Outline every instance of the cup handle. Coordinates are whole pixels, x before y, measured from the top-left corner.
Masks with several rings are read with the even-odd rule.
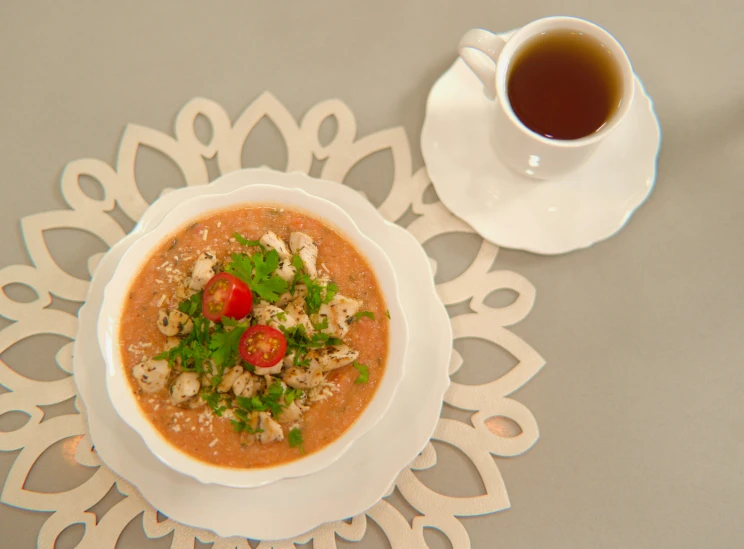
[[[489,99],[494,100],[496,93],[495,85],[496,75],[496,65],[498,57],[506,42],[502,37],[482,29],[470,29],[463,37],[458,46],[458,53],[469,67],[476,74],[483,84],[485,94]]]

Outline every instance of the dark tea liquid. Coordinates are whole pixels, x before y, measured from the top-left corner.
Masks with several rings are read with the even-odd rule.
[[[613,54],[596,39],[578,32],[567,30],[556,30],[544,33],[529,40],[516,52],[508,78],[507,85],[508,96],[512,109],[521,122],[531,130],[548,138],[567,140],[578,139],[594,133],[608,121],[620,104],[622,92],[621,72]]]

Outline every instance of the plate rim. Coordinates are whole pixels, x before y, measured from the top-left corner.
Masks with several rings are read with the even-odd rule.
[[[437,294],[433,276],[428,259],[422,247],[408,231],[385,220],[388,231],[388,242],[410,246],[410,252],[419,256],[421,268],[426,268],[428,283],[418,285],[416,289],[425,292],[431,306],[427,319],[437,322],[441,337],[436,345],[427,346],[441,359],[442,365],[438,376],[432,378],[427,386],[427,391],[433,398],[437,412],[436,418],[425,429],[421,427],[417,433],[416,452],[408,452],[405,461],[400,457],[387,467],[391,471],[383,475],[385,482],[378,481],[373,488],[341,509],[330,509],[325,506],[315,506],[316,517],[304,516],[284,524],[262,525],[262,529],[251,531],[240,530],[244,522],[233,523],[228,526],[180,519],[188,510],[174,510],[172,505],[163,506],[162,501],[155,506],[162,508],[169,507],[166,511],[173,519],[211,530],[222,536],[236,535],[267,539],[289,538],[303,534],[323,523],[337,521],[363,512],[387,495],[400,471],[405,470],[430,440],[438,424],[445,394],[450,384],[449,371],[452,349],[452,327],[446,309]],[[298,177],[312,185],[328,186],[333,189],[336,197],[346,195],[344,208],[359,209],[379,214],[374,206],[351,189],[338,183],[311,178],[300,172],[276,172],[259,168],[243,170],[249,177]],[[261,488],[230,488],[217,485],[203,485],[207,488],[244,494],[298,481],[314,477],[341,465],[342,460],[351,459],[350,452],[335,464],[319,473],[298,479],[286,479]],[[128,481],[137,487],[143,476],[149,474],[138,462],[126,464],[130,469],[127,474],[136,478]],[[86,407],[84,393],[89,395],[91,378],[84,376],[74,376],[82,402]],[[92,418],[86,413],[86,420],[90,425],[91,438],[100,429],[108,431],[104,426],[99,424],[100,418]],[[90,315],[90,299],[86,297],[86,302],[81,308],[78,335],[86,317]],[[167,201],[157,200],[151,207],[150,215],[157,215],[158,211],[167,208]],[[140,492],[155,504],[164,494],[157,493],[155,498],[149,496],[154,488],[148,486]],[[81,347],[83,338],[75,337],[75,354],[79,359],[85,355]],[[136,226],[135,231],[147,228],[148,224],[144,216]],[[363,469],[367,461],[363,459],[353,463]],[[193,187],[178,189],[186,193],[194,192]],[[88,296],[96,290],[96,284],[91,283]],[[185,480],[197,482],[177,473],[172,473]],[[99,263],[99,267],[107,265],[105,256]],[[131,235],[119,241],[125,243]],[[326,513],[322,516],[317,516],[320,510]],[[101,456],[102,462],[107,463],[105,456]],[[171,487],[180,488],[178,482]],[[118,474],[116,468],[108,466]]]
[[[221,193],[201,194],[182,200],[148,231],[142,233],[127,246],[113,275],[104,288],[97,328],[99,346],[106,361],[106,387],[114,408],[125,423],[140,435],[153,454],[169,467],[207,484],[213,483],[235,487],[255,487],[287,478],[308,475],[327,467],[345,453],[353,442],[365,434],[382,418],[392,402],[404,373],[408,328],[400,302],[397,275],[385,251],[365,234],[344,210],[328,200],[314,196],[301,188],[262,184],[252,184]],[[375,265],[376,274],[386,292],[387,306],[393,316],[387,365],[391,365],[370,402],[349,428],[337,439],[318,451],[288,463],[256,469],[234,470],[202,462],[175,447],[147,420],[131,390],[120,354],[117,334],[121,325],[119,312],[136,273],[165,238],[194,219],[213,212],[229,209],[232,201],[266,203],[289,199],[297,201],[289,207],[299,208],[309,200],[315,202],[314,206],[304,207],[308,215],[312,215],[343,234]],[[220,185],[218,178],[213,183]]]

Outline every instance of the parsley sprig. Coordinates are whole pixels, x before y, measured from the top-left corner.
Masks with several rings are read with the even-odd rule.
[[[320,331],[328,325],[327,317],[322,323],[316,324],[314,326],[316,331],[312,336],[308,336],[303,325],[299,324],[290,328],[285,328],[282,330],[287,341],[287,354],[294,352],[294,357],[293,362],[295,366],[309,366],[310,362],[304,358],[309,350],[325,347],[331,345],[338,345],[342,343],[342,340]]]
[[[308,293],[305,298],[308,314],[314,314],[318,313],[321,305],[329,303],[334,297],[338,291],[338,287],[335,283],[331,282],[325,285],[314,280],[312,280],[308,275],[304,274],[299,277],[299,282],[303,283],[307,287]]]
[[[201,312],[203,292],[200,291],[189,298],[179,303],[178,307],[179,311],[192,316],[196,315],[200,310]]]
[[[289,431],[288,436],[288,440],[290,447],[294,448],[298,447],[303,454],[305,453],[303,445],[303,438],[301,430],[296,427]]]
[[[273,249],[265,253],[261,251],[251,255],[235,253],[231,256],[232,261],[226,265],[225,271],[243,280],[257,296],[271,303],[275,303],[281,294],[287,291],[288,287],[287,282],[277,275],[273,274],[279,264],[279,254]]]
[[[247,321],[239,322],[227,317],[223,317],[221,326],[216,324],[215,331],[212,335],[209,342],[209,347],[212,358],[218,366],[225,366],[234,365],[237,361],[239,356],[239,342],[241,337],[249,325]]]
[[[353,366],[359,373],[359,374],[353,383],[357,384],[363,384],[368,382],[369,378],[369,370],[366,365],[355,362],[354,361]]]
[[[296,400],[304,395],[302,391],[295,389],[285,388],[281,381],[275,380],[268,387],[263,394],[250,397],[237,397],[234,402],[233,414],[239,419],[230,421],[237,432],[247,431],[248,432],[256,432],[251,430],[249,416],[253,412],[270,412],[274,418],[279,417],[284,409],[289,406]]]

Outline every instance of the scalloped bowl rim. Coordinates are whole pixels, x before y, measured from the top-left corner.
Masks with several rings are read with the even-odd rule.
[[[398,285],[396,275],[388,257],[380,247],[360,230],[352,218],[336,204],[300,189],[258,183],[223,193],[189,198],[174,208],[153,228],[139,237],[123,256],[110,282],[106,285],[97,327],[99,345],[106,364],[106,384],[109,397],[118,415],[138,433],[155,456],[171,468],[205,483],[213,483],[233,487],[256,487],[287,478],[309,475],[327,467],[342,456],[352,443],[373,428],[388,410],[403,376],[408,337],[407,323],[398,296]],[[263,468],[243,469],[217,466],[196,459],[178,449],[164,438],[147,418],[137,402],[124,370],[119,343],[120,313],[132,282],[155,249],[171,234],[186,226],[189,222],[213,213],[253,205],[281,205],[318,219],[350,241],[372,266],[390,314],[388,356],[384,375],[373,397],[362,413],[340,437],[320,450],[291,462]],[[380,216],[379,221],[382,226],[385,220]]]

